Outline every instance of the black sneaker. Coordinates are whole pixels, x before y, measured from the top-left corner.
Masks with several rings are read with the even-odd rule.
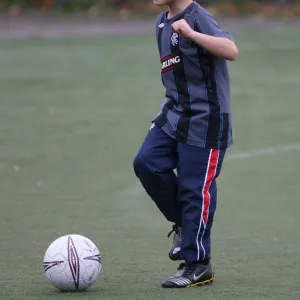
[[[178,225],[173,225],[173,229],[172,230],[168,235],[169,238],[174,231],[173,241],[170,247],[169,254],[169,258],[174,261],[180,260],[181,258],[181,227],[177,226]]]
[[[212,284],[214,280],[214,272],[211,263],[207,265],[203,265],[199,263],[194,264],[185,264],[183,270],[182,274],[179,276],[173,276],[169,278],[169,279],[162,283],[162,288],[190,288],[196,286]]]

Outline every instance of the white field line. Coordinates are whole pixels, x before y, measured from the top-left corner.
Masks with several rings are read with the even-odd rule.
[[[250,158],[254,158],[258,157],[263,156],[280,153],[293,151],[300,150],[300,143],[298,144],[291,144],[283,146],[264,148],[256,149],[244,152],[240,152],[234,153],[229,154],[225,160],[233,161],[238,160],[245,160]]]
[[[291,51],[300,50],[300,44],[299,42],[291,41],[283,41],[275,42],[277,41],[264,43],[253,42],[249,41],[249,42],[240,43],[239,46],[241,50],[241,52],[246,51],[257,51],[268,50],[266,49],[277,51],[275,50],[282,51]]]
[[[247,160],[253,158],[261,157],[264,156],[271,155],[288,152],[300,150],[300,143],[298,144],[290,144],[283,146],[272,147],[260,148],[248,151],[243,152],[239,152],[228,154],[225,158],[226,161],[230,161]],[[144,192],[139,181],[132,186],[122,191],[127,197],[140,197]]]

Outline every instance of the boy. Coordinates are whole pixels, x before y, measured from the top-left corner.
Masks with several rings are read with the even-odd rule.
[[[170,234],[175,231],[169,255],[171,260],[184,260],[175,274],[161,284],[165,288],[183,288],[212,283],[215,279],[211,261],[211,231],[217,200],[216,178],[219,176],[226,149],[232,145],[232,137],[230,103],[230,81],[226,60],[235,61],[238,55],[238,50],[230,34],[222,30],[214,17],[196,2],[189,0],[153,0],[156,5],[168,5],[168,10],[160,15],[157,22],[157,39],[161,62],[162,81],[166,89],[165,99],[161,111],[154,120],[151,128],[134,161],[134,170],[146,191],[167,219],[174,224],[173,229]],[[174,172],[177,168],[177,177]]]

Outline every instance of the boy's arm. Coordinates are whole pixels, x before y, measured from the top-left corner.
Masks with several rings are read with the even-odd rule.
[[[235,43],[230,39],[231,37],[229,34],[221,30],[218,26],[213,23],[207,27],[208,34],[201,33],[196,31],[191,28],[187,22],[183,19],[173,23],[173,30],[180,35],[186,36],[185,37],[190,39],[201,47],[206,49],[207,51],[216,56],[232,61],[236,60],[238,56],[238,49]]]

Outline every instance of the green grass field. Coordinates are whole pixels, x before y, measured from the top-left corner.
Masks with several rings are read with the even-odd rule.
[[[163,100],[159,63],[154,36],[73,39],[0,39],[0,46],[0,188],[1,192],[0,215],[0,300],[120,299],[137,300],[197,299],[206,300],[299,300],[300,248],[299,150],[281,152],[238,160],[226,160],[219,182],[219,203],[213,233],[213,255],[217,279],[213,286],[183,290],[162,290],[159,283],[173,273],[177,265],[167,259],[167,251],[170,241],[166,237],[170,227],[149,198],[137,187],[132,168],[132,160]],[[300,145],[299,63],[300,57],[300,40],[296,39],[299,29],[249,30],[234,31],[241,52],[239,62],[231,64],[235,146],[230,150],[230,154],[270,147],[280,147],[287,144]],[[63,294],[55,290],[45,279],[42,266],[44,253],[50,243],[58,237],[70,233],[77,233],[87,236],[97,244],[103,256],[103,272],[97,283],[85,294]]]

